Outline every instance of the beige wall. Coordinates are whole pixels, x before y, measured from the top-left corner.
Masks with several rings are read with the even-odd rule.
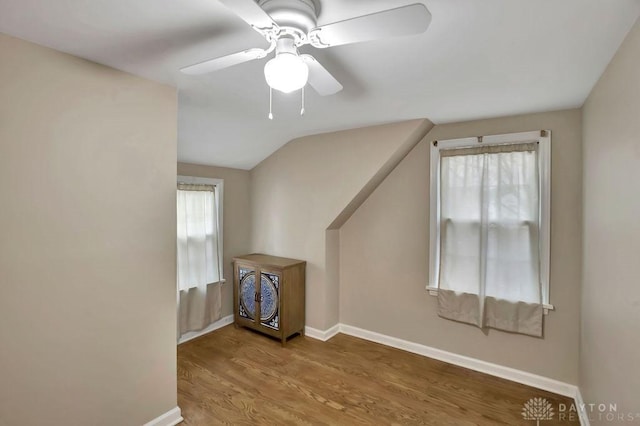
[[[640,20],[635,25],[584,105],[584,256],[582,298],[581,374],[580,381],[584,402],[618,402],[618,412],[640,412],[640,373],[637,368],[640,354],[640,118]]]
[[[564,111],[436,126],[373,193],[340,230],[340,322],[433,347],[575,384],[578,380],[578,354],[581,227],[581,110]],[[428,295],[425,287],[428,282],[429,208],[429,143],[433,140],[535,130],[550,129],[552,133],[552,188],[551,301],[557,309],[545,317],[544,339],[490,330],[487,334],[475,327],[439,318],[436,313],[437,298]]]
[[[0,34],[0,280],[0,425],[140,425],[176,407],[175,190],[176,138],[176,94],[174,89]]]
[[[306,325],[323,330],[336,324],[338,320],[338,305],[339,283],[327,279],[326,269],[327,255],[326,249],[327,229],[332,223],[379,173],[396,154],[415,145],[431,126],[425,119],[306,137],[292,141],[254,168],[251,173],[252,227],[252,251],[307,260],[306,315]],[[337,268],[335,257],[329,253],[329,265]],[[328,278],[337,279],[337,273],[328,273]]]
[[[224,183],[223,218],[223,250],[224,276],[227,282],[222,287],[222,316],[233,315],[233,269],[232,265],[233,257],[250,253],[251,219],[250,186],[250,171],[228,168],[196,165],[183,163],[178,163],[177,171],[179,175],[223,179]]]

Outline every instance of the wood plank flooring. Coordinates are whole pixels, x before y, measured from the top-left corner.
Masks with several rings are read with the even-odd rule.
[[[558,403],[571,404],[570,399],[459,367],[342,334],[326,342],[298,336],[291,338],[284,349],[279,341],[248,330],[231,325],[199,338],[178,346],[178,402],[187,425],[369,425],[535,425],[536,421],[524,421],[521,415],[524,403],[532,397],[545,397],[558,413]],[[553,421],[540,421],[541,426],[568,425],[571,419],[560,420],[555,413]],[[578,424],[575,415],[572,424]]]

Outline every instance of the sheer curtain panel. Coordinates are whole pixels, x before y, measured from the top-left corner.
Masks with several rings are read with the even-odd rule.
[[[202,329],[221,317],[221,267],[218,236],[218,199],[215,186],[179,183],[177,190],[177,277],[178,299],[178,331],[180,335],[190,331]]]
[[[440,266],[438,300],[438,314],[443,317],[476,325],[537,336],[541,336],[543,314],[541,293],[539,236],[540,228],[540,185],[536,143],[513,145],[498,145],[444,150],[440,151]]]

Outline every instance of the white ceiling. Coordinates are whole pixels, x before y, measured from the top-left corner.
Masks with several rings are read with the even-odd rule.
[[[274,95],[274,121],[268,121],[268,90],[262,70],[266,58],[201,77],[184,76],[177,71],[184,66],[251,47],[267,46],[261,37],[216,0],[0,0],[0,31],[161,82],[179,87],[179,132],[178,157],[181,161],[250,169],[294,137],[336,130],[424,117],[440,123],[581,106],[593,86],[640,13],[640,0],[424,0],[434,18],[428,31],[419,36],[335,47],[322,51],[307,47],[302,49],[313,53],[346,88],[334,96],[320,97],[308,89],[305,117],[299,117],[299,95]],[[321,0],[320,25],[414,2],[410,0]]]

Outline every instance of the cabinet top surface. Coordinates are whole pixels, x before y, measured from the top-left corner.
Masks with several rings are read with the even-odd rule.
[[[283,268],[306,263],[305,261],[295,259],[273,256],[262,254],[250,254],[246,255],[234,257],[234,260],[249,262],[255,264],[268,265]]]

